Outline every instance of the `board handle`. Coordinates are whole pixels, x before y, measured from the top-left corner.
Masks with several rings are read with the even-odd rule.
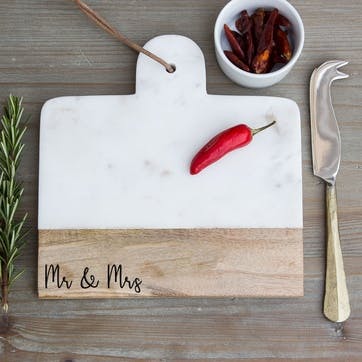
[[[342,322],[348,319],[350,315],[350,307],[342,254],[338,227],[337,204],[336,189],[335,185],[326,184],[326,206],[327,228],[327,249],[326,272],[325,292],[324,303],[324,315],[330,320],[334,322]]]

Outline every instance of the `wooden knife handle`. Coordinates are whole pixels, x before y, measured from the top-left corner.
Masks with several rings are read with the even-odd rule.
[[[342,322],[348,319],[350,312],[350,308],[349,299],[344,268],[338,228],[337,206],[336,189],[335,185],[331,185],[327,184],[326,191],[326,206],[327,228],[327,250],[326,273],[326,278],[324,304],[324,315],[330,320],[336,322]]]

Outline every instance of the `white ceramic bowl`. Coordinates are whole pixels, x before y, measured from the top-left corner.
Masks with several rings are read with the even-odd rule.
[[[295,8],[287,0],[231,0],[221,11],[216,21],[214,32],[214,36],[216,56],[219,65],[223,71],[231,80],[240,85],[251,88],[259,88],[268,87],[280,81],[288,74],[295,64],[299,57],[302,51],[304,43],[304,27],[300,16]],[[226,38],[224,31],[224,24],[228,24],[231,29],[235,29],[235,22],[238,18],[242,10],[246,9],[250,14],[260,7],[268,9],[277,8],[281,14],[287,17],[292,25],[289,33],[293,48],[293,55],[290,61],[279,69],[269,73],[263,74],[256,74],[247,72],[240,69],[231,63],[224,54],[224,50],[229,50],[230,46]]]

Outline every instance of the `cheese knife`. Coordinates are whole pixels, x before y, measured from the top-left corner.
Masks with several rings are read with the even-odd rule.
[[[330,87],[333,81],[339,79],[347,78],[349,76],[337,70],[341,67],[349,63],[345,61],[332,60],[324,63],[313,71],[311,78],[310,91],[311,131],[313,167],[314,174],[326,182],[327,253],[324,305],[324,315],[330,320],[336,322],[342,322],[348,319],[350,312],[350,307],[342,254],[338,226],[336,187],[336,177],[340,166],[341,150],[341,140],[337,121],[332,104]]]

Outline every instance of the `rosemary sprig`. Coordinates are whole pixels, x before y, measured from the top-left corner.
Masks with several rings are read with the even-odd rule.
[[[23,188],[16,176],[24,146],[22,141],[26,128],[22,123],[21,120],[23,114],[22,99],[14,96],[10,95],[1,120],[0,145],[0,270],[1,292],[1,304],[3,312],[7,315],[8,309],[8,295],[12,284],[24,271],[16,272],[14,266],[14,261],[18,256],[21,248],[24,244],[24,238],[25,234],[22,230],[27,216],[26,214],[19,220],[17,212],[23,192]]]

